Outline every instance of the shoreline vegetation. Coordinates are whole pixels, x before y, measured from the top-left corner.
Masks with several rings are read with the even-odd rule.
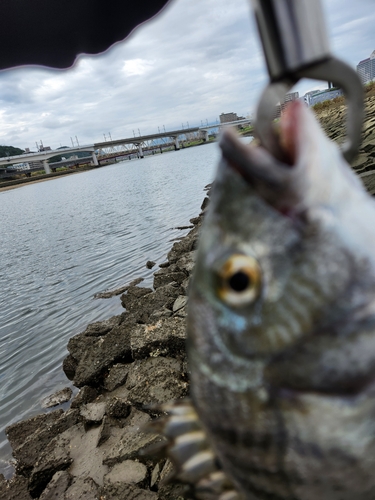
[[[44,500],[81,498],[87,500],[133,500],[176,500],[182,498],[184,487],[178,484],[167,484],[163,482],[173,469],[170,461],[155,455],[142,454],[148,446],[160,443],[161,436],[143,433],[143,427],[159,414],[149,403],[158,404],[185,397],[188,393],[189,383],[185,347],[185,327],[188,283],[193,268],[199,232],[209,200],[210,186],[206,186],[207,195],[204,199],[199,216],[190,219],[191,228],[187,235],[174,242],[165,260],[154,274],[153,288],[142,287],[139,280],[116,290],[103,293],[109,297],[118,294],[125,311],[120,315],[88,325],[85,331],[71,338],[68,343],[68,354],[63,363],[63,371],[76,388],[70,404],[71,391],[69,387],[51,396],[50,401],[44,399],[43,406],[53,406],[36,416],[11,425],[5,430],[13,451],[15,473],[11,479],[0,476],[0,500]],[[375,94],[366,97],[366,115],[363,138],[360,153],[353,166],[365,182],[370,193],[375,192],[374,169],[375,147]],[[345,138],[345,109],[343,105],[334,106],[316,112],[321,124],[331,138],[338,140]]]

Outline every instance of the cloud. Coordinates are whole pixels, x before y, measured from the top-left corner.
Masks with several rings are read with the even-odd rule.
[[[232,2],[225,0],[175,0],[162,14],[135,30],[127,40],[117,44],[101,56],[81,56],[73,69],[62,71],[39,68],[21,68],[0,73],[0,143],[21,147],[35,148],[35,141],[42,139],[44,144],[54,148],[70,142],[70,137],[77,136],[81,144],[86,144],[103,140],[103,134],[111,133],[112,138],[131,137],[134,131],[140,129],[142,134],[155,132],[164,125],[167,129],[180,128],[182,123],[200,124],[201,120],[215,122],[221,112],[233,111],[244,116],[253,111],[260,94],[267,81],[265,64],[254,21],[251,15],[248,0]],[[374,50],[372,33],[375,19],[371,0],[358,0],[354,3],[347,0],[326,0],[324,3],[333,52],[354,66]],[[302,92],[323,84],[319,82],[304,81],[296,87]]]

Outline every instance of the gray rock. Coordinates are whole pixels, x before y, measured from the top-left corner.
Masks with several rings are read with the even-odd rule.
[[[198,234],[198,226],[195,226],[182,240],[174,243],[171,249],[168,254],[168,261],[171,263],[176,263],[182,256],[184,254],[193,250],[195,250],[197,242]]]
[[[156,291],[134,299],[131,295],[129,298],[127,293],[121,297],[122,303],[128,312],[132,314],[135,321],[143,324],[147,323],[151,314],[156,311],[164,307],[171,309],[175,300],[180,293],[180,288],[178,284],[173,282],[167,285],[160,287]]]
[[[187,296],[179,295],[173,305],[173,312],[176,312],[183,308],[187,303],[188,298]]]
[[[100,494],[103,499],[108,500],[118,500],[122,499],[131,500],[157,500],[158,498],[157,493],[141,489],[133,485],[118,482],[114,483],[107,482],[100,490]]]
[[[157,320],[154,324],[146,325],[137,325],[133,328],[131,336],[131,348],[133,359],[141,359],[150,356],[185,356],[185,350],[186,332],[185,321],[180,318],[173,317]]]
[[[122,429],[118,429],[116,433],[103,445],[103,463],[110,467],[125,460],[139,459],[140,453],[156,442],[160,442],[161,438],[158,436],[142,432],[142,430],[151,419],[149,415],[133,408],[131,414],[128,418],[126,424]]]
[[[28,480],[22,476],[15,476],[10,480],[6,482],[2,476],[2,481],[0,481],[0,500],[33,500],[28,490]]]
[[[93,323],[88,325],[84,333],[87,336],[92,336],[96,337],[103,336],[110,332],[114,327],[118,326],[121,322],[121,315],[111,317],[107,320]]]
[[[109,391],[112,391],[121,385],[124,384],[128,375],[129,368],[129,364],[120,364],[120,363],[112,366],[107,377],[105,378],[104,383],[104,388]]]
[[[72,479],[70,475],[67,471],[60,471],[55,473],[38,500],[52,500],[65,499],[64,494],[66,490],[67,490],[71,483]]]
[[[194,225],[197,225],[201,223],[203,219],[201,216],[199,216],[197,217],[191,218],[189,222],[190,222]]]
[[[130,413],[131,407],[128,401],[121,399],[117,397],[112,397],[106,404],[106,411],[107,415],[113,418],[126,418]]]
[[[98,393],[96,389],[92,387],[88,386],[83,386],[79,391],[75,397],[73,399],[71,403],[71,408],[76,408],[84,404],[93,402],[98,396]]]
[[[135,484],[142,488],[146,486],[147,476],[147,469],[145,465],[139,462],[131,460],[126,460],[122,462],[114,465],[110,472],[104,477],[104,484],[109,483],[115,483],[120,482],[128,484]]]
[[[62,409],[60,409],[55,411],[43,414],[41,414],[31,418],[17,422],[7,427],[5,430],[7,437],[13,449],[14,450],[21,446],[30,436],[37,432],[40,432],[44,428],[49,427],[55,423],[64,413]]]
[[[170,264],[168,261],[160,264],[159,263],[159,267],[162,268],[166,268],[170,266]]]
[[[157,264],[153,261],[147,261],[146,266],[149,269],[151,269]]]
[[[17,470],[26,475],[35,465],[41,455],[43,454],[50,443],[54,438],[79,422],[81,417],[78,409],[74,409],[59,413],[59,417],[54,419],[48,420],[38,419],[40,426],[30,434],[23,433],[23,442],[14,448],[11,438],[10,439],[13,449],[13,455],[17,462]],[[8,427],[8,435],[12,435],[13,431],[10,432]],[[56,472],[63,469],[57,469],[53,472]],[[15,441],[21,441],[17,437]],[[48,481],[52,478],[53,473],[49,478]],[[23,429],[29,426],[26,424]],[[34,422],[29,427],[33,427]],[[19,436],[20,429],[17,430]],[[58,413],[57,411],[52,413]]]
[[[160,473],[161,470],[160,463],[158,462],[152,471],[150,481],[150,487],[153,488],[153,487],[156,483],[158,480]]]
[[[125,360],[131,360],[130,347],[130,331],[133,325],[125,323],[115,327],[105,336],[95,340],[95,342],[85,346],[83,354],[79,361],[74,379],[74,383],[77,387],[81,387],[85,385],[95,385],[100,383],[105,371],[109,369],[114,363]],[[92,337],[87,338],[92,339]]]
[[[167,318],[173,315],[171,310],[164,307],[164,308],[161,309],[153,312],[149,317],[148,322],[153,324],[154,323],[163,318]]]
[[[111,428],[115,425],[114,420],[110,417],[106,415],[105,415],[100,426],[99,431],[97,442],[96,446],[99,447],[108,440],[111,435]]]
[[[73,461],[69,454],[68,450],[63,446],[58,444],[60,440],[58,436],[48,443],[43,452],[38,458],[31,473],[29,483],[30,494],[34,497],[40,496],[43,491],[56,473],[57,472],[68,469],[72,462]]]
[[[73,380],[78,364],[78,362],[73,356],[69,354],[63,361],[62,367],[65,374],[69,380]]]
[[[75,478],[73,482],[66,492],[65,495],[64,500],[99,500],[99,487],[91,477],[85,478]]]
[[[163,403],[186,396],[187,384],[182,378],[182,369],[181,362],[173,358],[158,357],[156,358],[150,358],[136,361],[129,375],[126,387],[129,391],[128,399],[133,406],[143,409],[144,405],[158,403]]]
[[[201,206],[201,210],[204,211],[207,207],[209,203],[209,198],[207,197],[205,197],[203,201]]]
[[[154,277],[153,284],[154,288],[157,289],[163,286],[173,282],[180,284],[186,279],[186,275],[181,271],[177,272],[169,272],[169,268],[165,268],[167,269],[162,269],[154,273]]]
[[[185,278],[191,274],[194,268],[196,255],[196,251],[194,250],[190,252],[188,252],[185,254],[176,262],[176,266],[185,274]]]
[[[41,405],[44,408],[48,408],[53,407],[66,402],[69,401],[72,395],[72,389],[69,387],[65,387],[67,388],[62,389],[47,397],[42,400]]]
[[[98,402],[96,403],[89,403],[81,406],[79,411],[85,422],[89,424],[96,424],[102,421],[105,414],[106,408],[106,402]]]

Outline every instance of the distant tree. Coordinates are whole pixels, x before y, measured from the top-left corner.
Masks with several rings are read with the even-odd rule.
[[[20,155],[24,153],[25,151],[19,148],[14,147],[12,146],[8,146],[0,145],[0,157],[13,156]]]

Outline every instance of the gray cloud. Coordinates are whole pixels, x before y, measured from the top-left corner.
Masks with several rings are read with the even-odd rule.
[[[245,115],[252,112],[267,78],[264,61],[248,1],[208,0],[175,0],[160,16],[138,28],[125,42],[119,43],[102,56],[81,56],[74,68],[66,71],[55,71],[39,68],[22,68],[0,73],[0,143],[33,148],[36,141],[40,140],[54,148],[70,142],[70,137],[77,135],[81,144],[103,140],[103,133],[111,132],[112,138],[128,137],[140,129],[142,134],[151,133],[164,125],[168,129],[180,127],[182,123],[199,124],[201,120],[215,121],[221,112],[233,111]],[[333,51],[354,66],[374,49],[373,27],[375,23],[372,0],[358,0],[354,3],[347,0],[326,0],[324,4]],[[320,85],[315,82],[303,82],[296,87],[302,92]]]

